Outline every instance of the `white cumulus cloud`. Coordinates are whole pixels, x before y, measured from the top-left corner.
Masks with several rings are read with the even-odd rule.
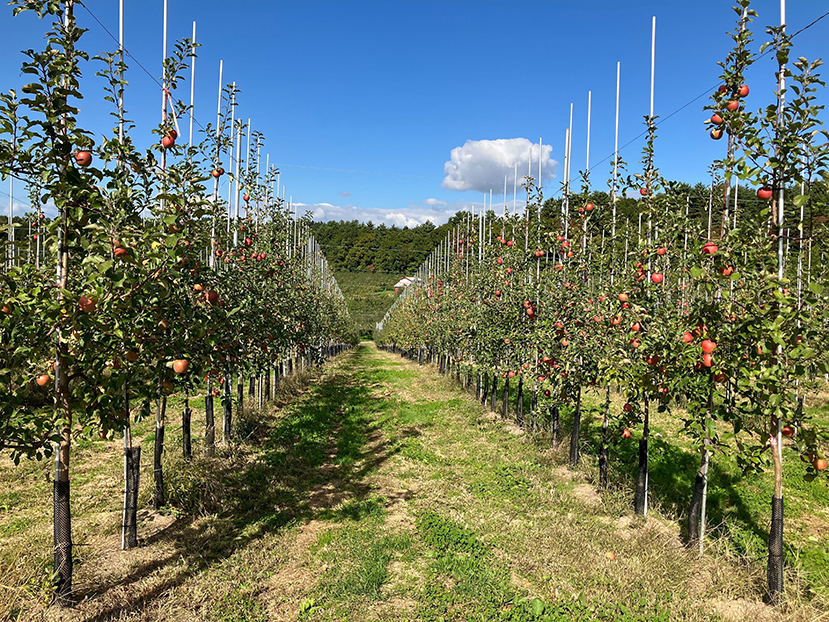
[[[542,185],[552,181],[557,163],[551,156],[553,146],[534,143],[525,138],[489,140],[468,140],[463,146],[452,149],[451,159],[444,164],[445,177],[442,183],[443,188],[454,190],[475,190],[481,192],[488,192],[492,190],[494,194],[502,194],[505,175],[507,179],[508,193],[512,191],[515,180],[515,169],[517,164],[517,182],[519,187],[528,171],[528,165],[532,165],[532,176],[537,179],[539,156],[542,160]]]

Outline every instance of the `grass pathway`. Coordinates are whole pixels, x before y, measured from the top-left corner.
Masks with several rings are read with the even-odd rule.
[[[319,370],[306,390],[259,425],[248,426],[249,441],[210,461],[197,458],[189,469],[168,468],[175,497],[201,509],[197,516],[160,515],[143,511],[140,549],[123,553],[118,550],[118,496],[89,510],[96,528],[75,537],[86,544],[77,571],[84,601],[71,613],[34,606],[19,619],[112,620],[205,620],[251,622],[271,620],[552,620],[742,620],[813,619],[801,611],[789,611],[785,618],[760,602],[764,577],[760,569],[719,555],[701,557],[684,549],[671,522],[631,517],[629,500],[622,492],[599,497],[580,475],[560,466],[563,456],[532,441],[492,416],[436,372],[363,344]],[[115,452],[94,467],[116,489],[120,462]]]

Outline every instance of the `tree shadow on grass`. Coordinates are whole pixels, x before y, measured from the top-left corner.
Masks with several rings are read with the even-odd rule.
[[[173,550],[168,556],[141,564],[125,576],[98,585],[77,596],[93,598],[113,588],[127,589],[155,573],[181,566],[174,574],[146,592],[136,588],[133,594],[120,594],[117,604],[99,609],[83,620],[101,622],[141,610],[155,598],[270,533],[313,520],[334,521],[355,520],[376,511],[377,502],[371,498],[374,489],[365,479],[401,449],[401,444],[388,445],[375,421],[375,416],[393,407],[392,401],[372,395],[370,387],[383,374],[383,368],[364,365],[370,349],[362,347],[345,355],[351,358],[347,366],[312,384],[306,396],[290,406],[284,416],[271,422],[266,433],[252,440],[257,459],[248,461],[240,468],[239,462],[215,462],[218,468],[210,475],[220,481],[227,494],[221,502],[221,511],[215,519],[199,520],[188,518],[178,520],[142,544],[171,546]]]
[[[652,433],[649,441],[648,470],[649,497],[660,505],[665,513],[678,517],[682,538],[687,541],[687,512],[692,496],[696,475],[700,465],[700,455],[685,450]],[[706,522],[710,525],[721,525],[729,521],[737,521],[753,536],[763,542],[768,539],[768,527],[759,525],[749,505],[743,497],[748,484],[740,475],[726,470],[713,455],[709,468],[709,481]],[[609,455],[609,464],[611,475],[619,485],[632,490],[635,486],[638,464],[638,443],[636,439],[622,440],[614,438],[610,440]],[[598,461],[601,420],[595,417],[588,417],[582,420],[582,436],[585,450],[584,459]],[[745,542],[732,539],[732,544],[740,555],[748,552]]]

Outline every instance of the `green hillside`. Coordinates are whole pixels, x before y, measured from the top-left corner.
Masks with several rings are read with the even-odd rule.
[[[356,325],[358,333],[361,337],[370,339],[375,325],[383,316],[395,299],[394,285],[405,274],[395,275],[386,273],[354,272],[343,271],[335,273],[335,277],[347,301],[349,312]]]

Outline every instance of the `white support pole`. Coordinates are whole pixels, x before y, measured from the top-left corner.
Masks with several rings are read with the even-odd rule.
[[[192,148],[193,144],[194,124],[194,105],[195,83],[195,63],[196,57],[195,53],[196,33],[196,22],[193,20],[192,29],[192,38],[191,43],[192,47],[191,66],[190,100],[189,131],[189,138],[188,147]]]
[[[652,21],[652,31],[651,54],[651,66],[650,89],[650,117],[654,117],[654,103],[655,81],[655,51],[656,29],[656,16],[653,16]]]
[[[585,175],[589,175],[590,167],[590,150],[591,128],[592,97],[592,91],[588,91],[587,127],[586,157]]]
[[[223,60],[220,60],[218,97],[216,131],[216,159],[215,166],[220,167],[220,149],[221,127],[221,114],[222,94],[223,72]],[[214,215],[212,222],[210,248],[210,268],[215,270],[216,232],[216,219]],[[218,203],[219,183],[219,179],[217,176],[214,180],[214,191],[213,195],[214,207],[214,213]]]
[[[619,132],[619,115],[620,93],[620,62],[617,62],[616,96],[615,119],[614,152],[613,181],[611,193],[612,207],[612,228],[611,249],[616,235],[617,215],[618,170]],[[611,285],[613,282],[613,277],[611,274]]]

